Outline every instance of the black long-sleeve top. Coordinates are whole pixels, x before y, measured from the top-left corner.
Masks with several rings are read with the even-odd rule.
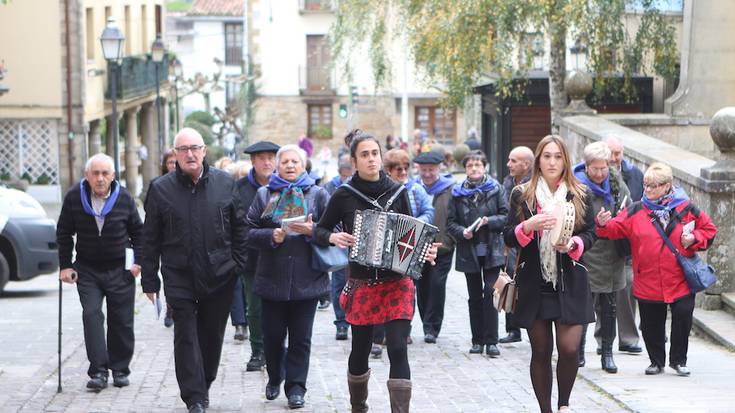
[[[341,224],[345,233],[353,234],[355,210],[374,209],[372,205],[356,196],[342,185],[334,193],[330,199],[325,211],[314,231],[314,240],[317,245],[330,246],[329,237],[337,224]],[[392,182],[382,171],[379,182],[369,182],[362,180],[356,173],[349,184],[364,194],[377,201],[379,205],[384,206],[394,193],[401,188],[400,184]],[[398,278],[403,275],[392,271],[378,270],[350,262],[348,268],[350,277],[358,279],[385,279]],[[411,215],[411,211],[407,193],[405,191],[395,199],[388,211]]]

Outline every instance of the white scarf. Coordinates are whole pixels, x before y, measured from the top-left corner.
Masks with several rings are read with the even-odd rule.
[[[557,267],[556,251],[549,236],[550,230],[542,230],[539,245],[542,275],[544,281],[551,282],[555,289],[558,276]],[[566,202],[567,195],[568,191],[565,183],[561,182],[553,194],[544,178],[538,180],[535,192],[537,206],[544,212],[551,212],[556,204]]]

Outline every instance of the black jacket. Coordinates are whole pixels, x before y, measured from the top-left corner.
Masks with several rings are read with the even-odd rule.
[[[249,181],[247,175],[236,182],[236,193],[239,198],[239,204],[243,211],[243,216],[247,216],[247,213],[255,198],[257,191],[261,186],[255,186]],[[246,276],[254,276],[257,266],[259,252],[258,249],[248,245],[247,252],[247,259],[243,271]]]
[[[341,224],[345,233],[353,234],[355,210],[374,209],[371,204],[355,195],[342,184],[334,193],[330,199],[325,212],[314,234],[317,245],[330,246],[329,237],[336,225]],[[380,206],[384,206],[392,195],[404,185],[392,182],[382,171],[379,182],[367,184],[355,173],[350,184],[369,197],[376,199]],[[348,272],[350,278],[361,279],[396,279],[404,276],[398,273],[385,270],[377,270],[349,261]],[[390,211],[407,215],[411,215],[411,210],[407,193],[405,189],[395,200],[389,209]],[[370,188],[374,188],[376,190],[371,193]]]
[[[130,194],[124,187],[120,187],[118,198],[113,208],[105,218],[101,234],[97,226],[95,218],[84,211],[81,200],[81,191],[78,184],[72,187],[65,196],[56,229],[60,269],[72,268],[72,251],[75,245],[72,237],[76,234],[76,260],[97,269],[110,269],[123,266],[125,259],[125,249],[132,245],[136,264],[141,262],[142,241],[141,237],[142,225],[135,201]],[[84,182],[90,203],[91,191],[89,184]],[[113,181],[112,185],[119,185],[118,181]]]
[[[507,224],[504,230],[504,237],[506,245],[512,248],[520,248],[520,256],[516,274],[516,282],[519,290],[517,306],[513,318],[522,328],[530,328],[537,315],[541,296],[542,287],[547,285],[541,274],[540,254],[537,234],[525,247],[521,247],[515,235],[515,229],[518,224],[531,216],[527,204],[521,200],[522,192],[519,187],[511,193],[510,211]],[[557,286],[561,310],[560,323],[565,324],[586,324],[595,321],[587,271],[584,266],[584,252],[579,263],[575,263],[568,255],[556,253],[559,272]],[[592,196],[587,192],[585,221],[581,228],[574,231],[573,235],[578,236],[582,239],[585,251],[590,250],[596,240],[594,215],[591,202]],[[567,201],[571,201],[574,196],[570,193],[567,197]]]
[[[484,268],[490,268],[504,265],[502,230],[506,223],[508,208],[506,197],[503,187],[499,184],[494,189],[469,197],[452,197],[449,203],[448,221],[447,226],[448,232],[456,241],[457,249],[455,267],[457,271],[468,273],[476,273],[481,271],[475,247],[476,242],[483,240],[488,244],[488,254],[484,262]],[[483,226],[474,234],[473,238],[468,240],[464,238],[463,231],[482,215],[489,218],[487,225]]]
[[[152,183],[146,204],[146,217],[144,225],[144,246],[142,272],[142,285],[144,293],[159,292],[160,281],[157,275],[160,261],[166,296],[178,298],[197,298],[206,296],[229,282],[237,267],[244,268],[246,259],[244,211],[239,204],[234,181],[226,172],[209,167],[205,160],[203,175],[196,184],[177,167],[176,172],[164,175]]]
[[[311,264],[312,256],[311,239],[301,235],[287,235],[283,243],[275,244],[272,240],[273,230],[281,226],[280,222],[275,222],[271,216],[261,217],[272,194],[267,187],[260,187],[247,215],[247,242],[250,247],[258,249],[259,254],[255,276],[254,291],[263,298],[275,301],[303,300],[317,298],[328,292],[329,286],[328,274],[313,270]],[[304,197],[313,220],[316,224],[324,213],[329,197],[326,190],[316,185],[304,189]]]

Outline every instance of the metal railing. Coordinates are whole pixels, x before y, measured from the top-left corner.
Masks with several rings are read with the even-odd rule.
[[[154,93],[156,89],[156,63],[152,61],[150,55],[140,55],[124,57],[115,71],[115,79],[112,79],[112,70],[107,70],[107,88],[105,92],[105,99],[111,99],[111,82],[115,81],[117,85],[116,92],[118,100],[125,100]],[[160,65],[158,72],[158,76],[160,84],[168,83],[168,74],[169,60],[168,55],[164,55],[164,58]]]
[[[302,94],[336,94],[336,89],[335,73],[334,69],[328,66],[318,67],[299,65],[299,88]]]

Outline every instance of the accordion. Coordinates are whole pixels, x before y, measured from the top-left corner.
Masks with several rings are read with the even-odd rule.
[[[427,252],[439,231],[438,228],[407,215],[370,209],[355,212],[353,235],[356,239],[355,245],[349,249],[349,261],[368,267],[396,272],[416,279],[420,279]]]

